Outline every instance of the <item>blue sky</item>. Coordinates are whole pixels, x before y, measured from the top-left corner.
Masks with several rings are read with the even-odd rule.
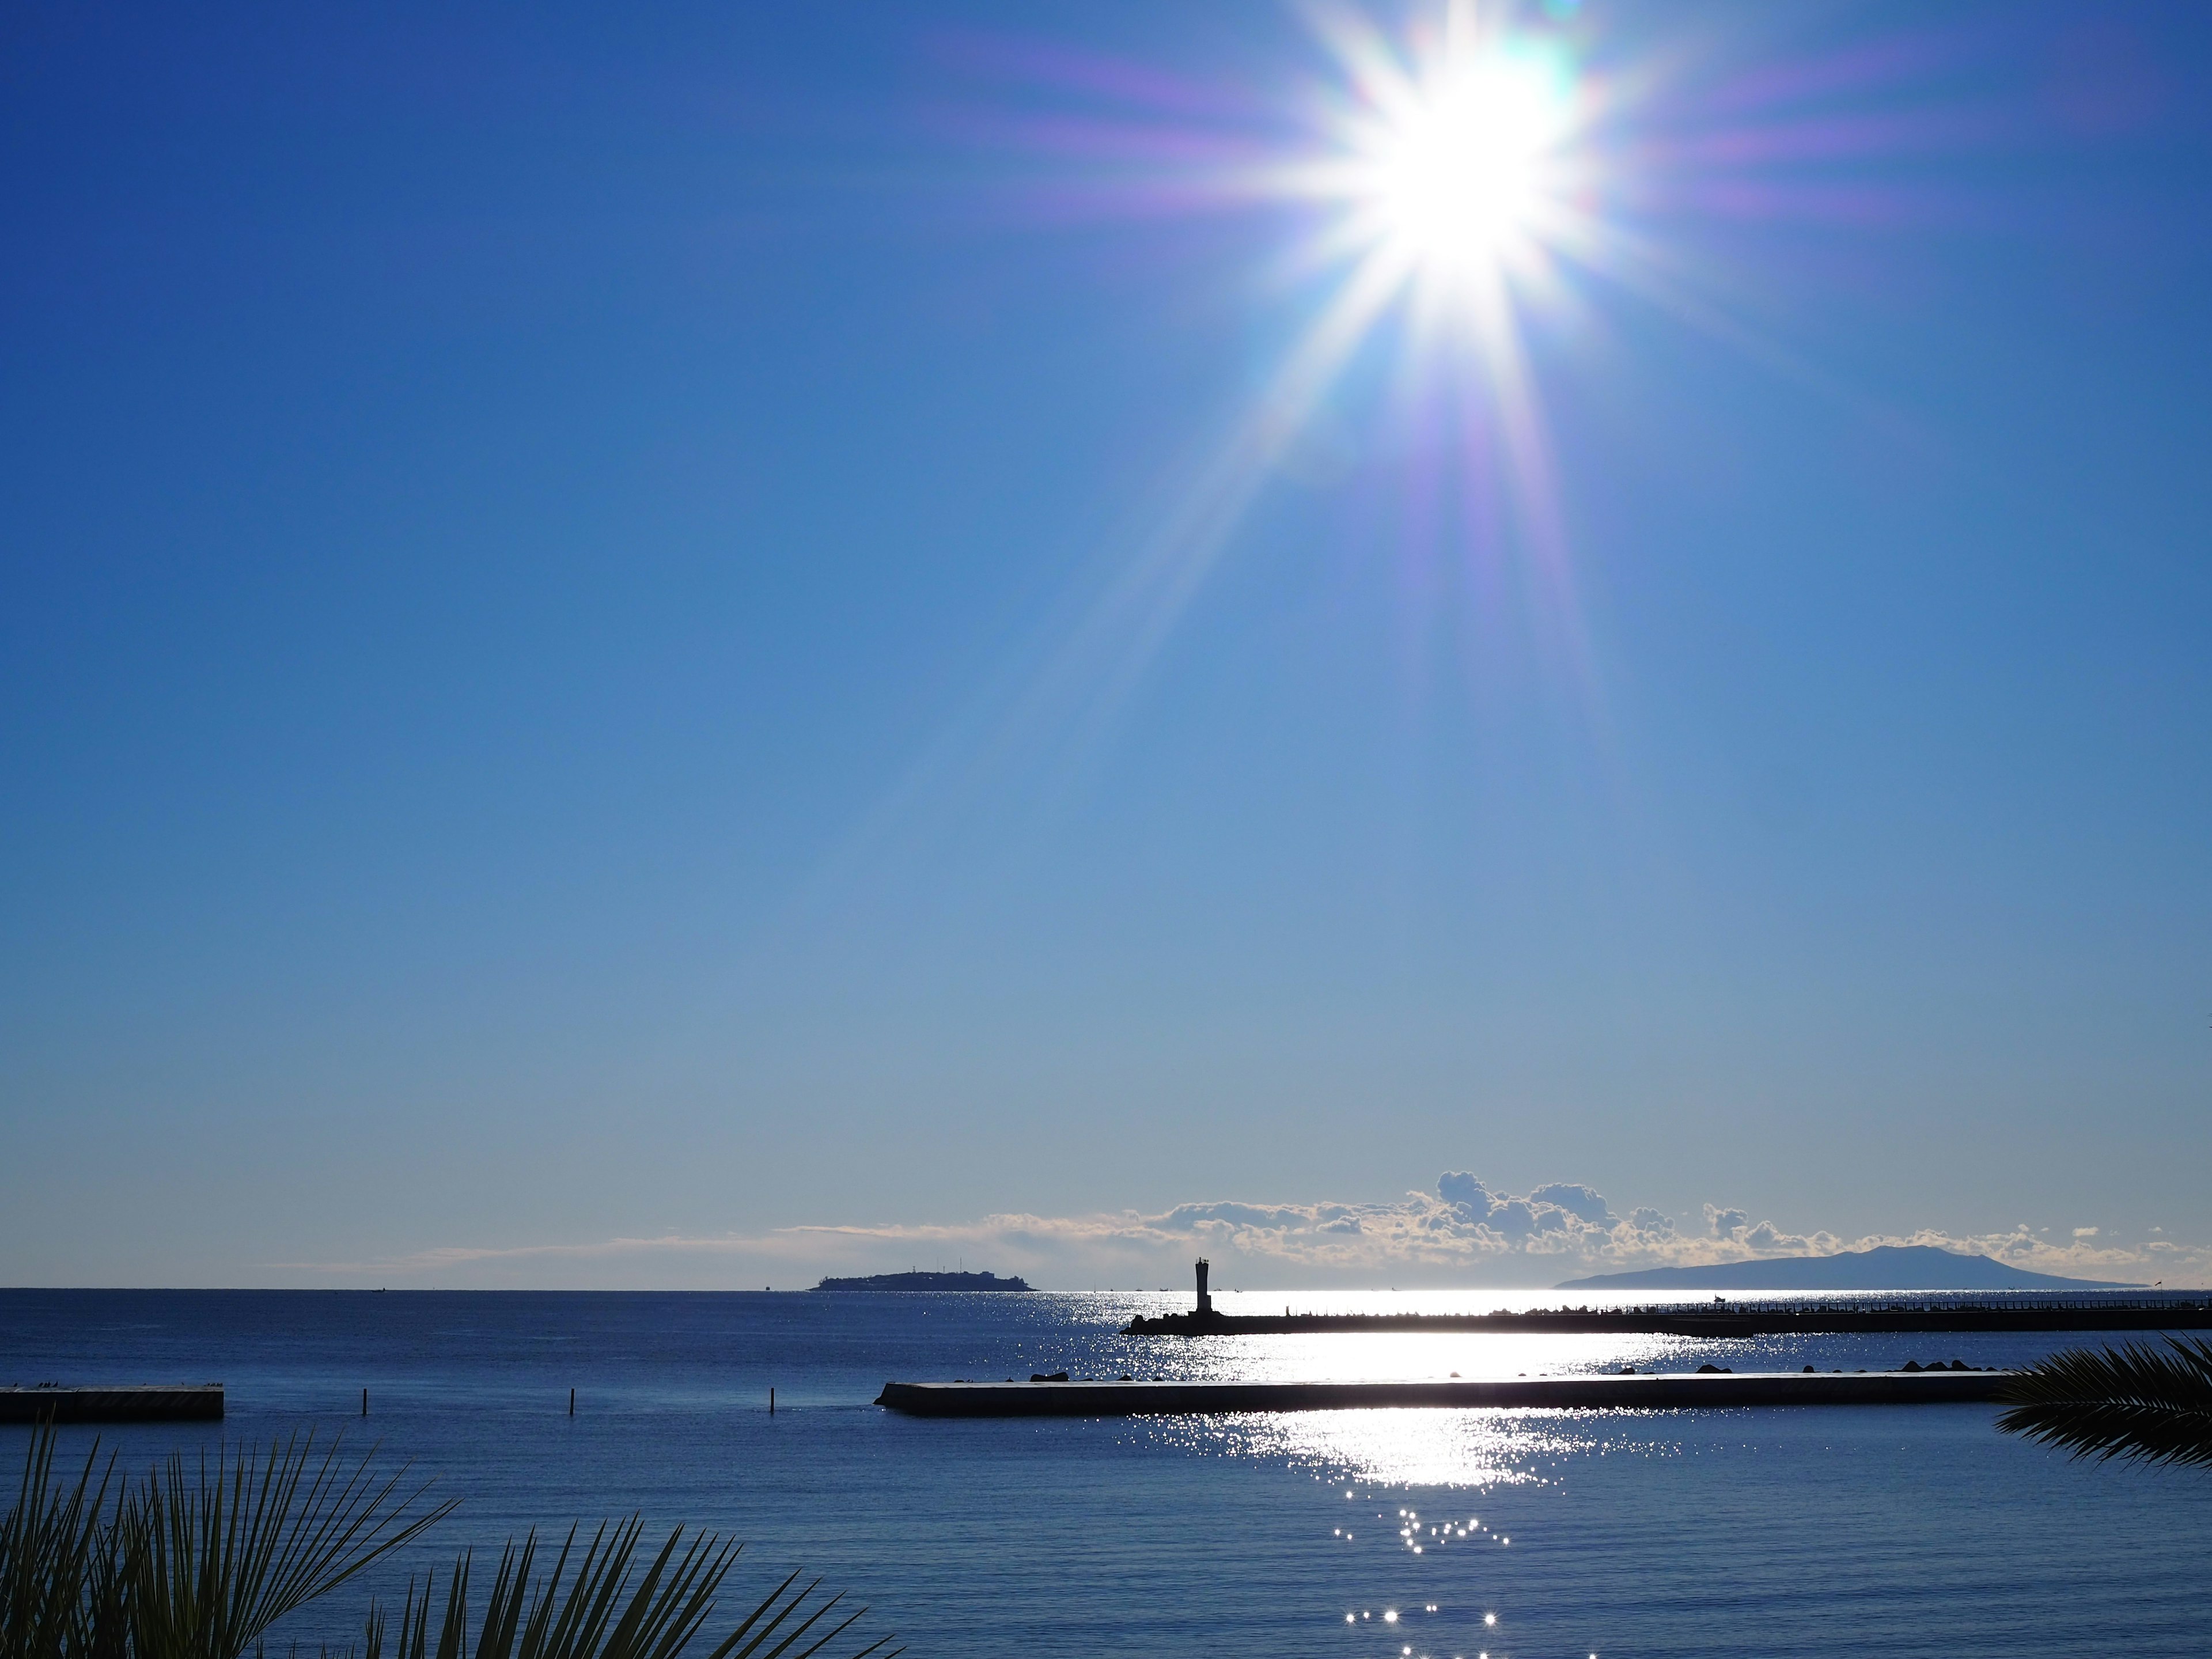
[[[1397,293],[1296,396],[1284,379],[1359,264],[1284,167],[1333,152],[1361,94],[1325,27],[1279,6],[658,8],[649,19],[536,9],[19,9],[0,39],[0,1281],[746,1284],[939,1252],[1071,1285],[1170,1261],[1237,1226],[1249,1282],[1546,1281],[1530,1238],[1611,1263],[1941,1237],[2117,1278],[2212,1272],[2212,796],[2205,761],[2212,696],[2212,26],[2188,6],[1629,6],[1591,1],[1488,18],[1562,74],[1578,112],[1571,205],[1616,257],[1549,246],[1511,301],[1512,361]],[[1440,1170],[1472,1172],[1498,1195],[1588,1187],[1557,1226],[1418,1248]],[[1436,48],[1433,8],[1359,13],[1405,64]]]

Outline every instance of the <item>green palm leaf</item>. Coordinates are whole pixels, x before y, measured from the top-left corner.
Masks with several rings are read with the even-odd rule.
[[[1998,1421],[1999,1429],[2067,1449],[2076,1457],[2129,1458],[2155,1463],[2212,1465],[2212,1343],[2201,1339],[2167,1337],[2163,1346],[2132,1345],[2116,1349],[2065,1351],[2026,1369],[2008,1382],[2000,1399],[2010,1407]]]
[[[449,1513],[456,1499],[404,1519],[421,1492],[399,1493],[400,1474],[378,1481],[368,1457],[349,1470],[334,1444],[318,1461],[311,1435],[273,1444],[265,1457],[222,1449],[192,1469],[178,1455],[133,1492],[119,1521],[133,1659],[237,1659],[281,1617],[337,1588]]]
[[[192,1466],[173,1456],[137,1482],[112,1481],[94,1450],[72,1485],[55,1475],[55,1430],[49,1421],[33,1433],[15,1507],[0,1521],[0,1659],[239,1659],[289,1613],[352,1579],[450,1511],[451,1502],[410,1516],[420,1492],[372,1474],[371,1459],[343,1465],[335,1447],[316,1457],[312,1437],[274,1443],[265,1457],[225,1449]],[[391,1638],[396,1659],[680,1659],[705,1631],[740,1546],[676,1528],[640,1570],[641,1519],[602,1524],[580,1550],[573,1528],[547,1572],[533,1577],[539,1550],[535,1532],[503,1550],[471,1645],[471,1558],[464,1553],[450,1577],[440,1625],[430,1625],[435,1583],[426,1579],[419,1597],[410,1579],[395,1632],[373,1602],[366,1626],[366,1659],[381,1659]],[[763,1597],[703,1659],[816,1659],[842,1640],[862,1613],[793,1574]],[[841,1659],[891,1659],[888,1637],[841,1655]]]
[[[635,1517],[621,1523],[604,1523],[577,1558],[573,1528],[548,1574],[532,1582],[538,1541],[534,1533],[502,1551],[472,1648],[467,1644],[470,1555],[458,1559],[449,1581],[444,1619],[434,1647],[428,1620],[435,1583],[427,1582],[419,1597],[410,1582],[401,1614],[393,1659],[676,1659],[705,1626],[741,1547],[708,1535],[684,1544],[683,1527],[673,1529],[633,1589],[630,1581],[643,1522]],[[852,1627],[866,1609],[844,1610],[842,1595],[817,1598],[819,1579],[800,1585],[794,1572],[763,1598],[704,1659],[815,1659]],[[366,1629],[365,1659],[384,1659],[385,1620],[373,1609]],[[848,1659],[890,1659],[897,1651],[884,1637],[854,1651]]]
[[[46,1656],[90,1650],[94,1624],[105,1618],[102,1634],[111,1638],[117,1608],[117,1557],[110,1529],[102,1524],[114,1459],[100,1469],[95,1444],[71,1488],[57,1487],[52,1467],[56,1438],[51,1424],[46,1424],[32,1437],[15,1506],[0,1523],[0,1659],[46,1659]]]

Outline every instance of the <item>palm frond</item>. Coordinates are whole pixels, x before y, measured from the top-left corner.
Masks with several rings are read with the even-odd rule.
[[[2121,1458],[2187,1465],[2212,1465],[2212,1342],[2195,1338],[2166,1337],[2162,1346],[2133,1344],[2119,1348],[2066,1350],[2021,1371],[2008,1382],[2000,1400],[2010,1407],[1998,1421],[1999,1429],[2069,1449],[2075,1457]]]
[[[49,1422],[33,1435],[15,1508],[0,1520],[0,1659],[240,1659],[280,1620],[398,1549],[451,1510],[451,1501],[409,1516],[424,1492],[373,1474],[370,1457],[349,1467],[335,1443],[317,1458],[312,1436],[273,1443],[265,1457],[222,1449],[192,1468],[174,1455],[133,1485],[99,1466],[97,1443],[72,1486],[56,1480],[54,1430]],[[456,1559],[434,1641],[431,1620],[436,1575],[409,1583],[396,1627],[373,1601],[362,1630],[364,1658],[446,1659],[681,1659],[708,1626],[740,1546],[676,1527],[639,1570],[642,1521],[603,1523],[579,1549],[580,1529],[572,1528],[546,1574],[535,1575],[539,1541],[535,1531],[503,1549],[479,1621],[470,1619],[471,1554]],[[843,1638],[863,1613],[794,1573],[771,1590],[706,1659],[816,1659]],[[891,1659],[887,1637],[843,1656],[843,1659]]]
[[[419,1534],[452,1510],[453,1499],[408,1519],[407,1512],[428,1487],[401,1493],[402,1472],[379,1481],[367,1456],[349,1469],[335,1442],[318,1462],[312,1434],[272,1443],[265,1457],[222,1448],[192,1470],[173,1455],[133,1492],[119,1522],[130,1567],[127,1595],[134,1659],[237,1659],[285,1614],[328,1593]]]
[[[572,1528],[546,1575],[532,1578],[539,1543],[534,1532],[504,1549],[482,1613],[473,1650],[467,1643],[469,1554],[458,1558],[449,1583],[444,1624],[434,1655],[427,1622],[434,1585],[426,1583],[419,1600],[410,1581],[393,1659],[678,1659],[711,1619],[720,1588],[741,1549],[709,1534],[685,1544],[683,1527],[673,1529],[633,1588],[631,1581],[643,1523],[635,1516],[621,1522],[605,1522],[578,1554],[576,1529]],[[816,1659],[848,1631],[866,1609],[845,1609],[842,1595],[818,1598],[819,1579],[801,1585],[795,1571],[769,1592],[704,1659]],[[898,1651],[885,1636],[849,1653],[845,1659],[891,1659]],[[382,1659],[385,1627],[381,1614],[371,1613],[365,1659]],[[842,1611],[825,1631],[816,1627]]]
[[[94,1627],[114,1603],[115,1557],[109,1529],[102,1524],[115,1457],[101,1468],[95,1440],[74,1484],[64,1492],[56,1486],[53,1468],[58,1435],[51,1418],[36,1426],[28,1449],[15,1506],[0,1522],[0,1659],[54,1659],[62,1653],[80,1654],[92,1648]]]

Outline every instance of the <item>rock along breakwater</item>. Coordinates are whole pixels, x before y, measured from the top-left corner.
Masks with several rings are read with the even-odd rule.
[[[2019,1298],[1902,1302],[1733,1302],[1724,1304],[1539,1309],[1474,1314],[1226,1314],[1212,1309],[1133,1318],[1121,1329],[1124,1335],[1194,1337],[1223,1335],[1411,1333],[1661,1334],[1711,1340],[1836,1334],[2212,1330],[2212,1300],[2148,1298]]]
[[[1006,1382],[887,1382],[876,1404],[903,1413],[927,1417],[1092,1417],[1419,1407],[1468,1408],[1667,1409],[1826,1405],[1914,1405],[1984,1403],[1997,1398],[2010,1373],[1930,1369],[1925,1371],[1583,1376],[1469,1381],[1270,1382],[1105,1381]]]
[[[129,1387],[0,1387],[0,1422],[20,1423],[49,1420],[62,1424],[221,1419],[224,1415],[224,1390],[222,1383],[201,1385],[155,1385]]]

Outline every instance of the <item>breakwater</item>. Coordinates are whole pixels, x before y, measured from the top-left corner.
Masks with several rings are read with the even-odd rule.
[[[1402,1333],[1532,1334],[1662,1334],[1706,1340],[1839,1334],[2098,1332],[2212,1329],[2212,1300],[2198,1298],[2021,1297],[1873,1302],[1817,1299],[1660,1306],[1580,1307],[1498,1311],[1483,1314],[1226,1314],[1215,1310],[1134,1317],[1121,1329],[1126,1335],[1194,1337],[1223,1335]]]
[[[224,1415],[224,1391],[222,1384],[91,1388],[52,1386],[0,1388],[0,1422],[21,1423],[50,1420],[64,1424],[221,1419]]]
[[[1746,1407],[1982,1403],[1996,1399],[2008,1372],[1931,1370],[1912,1372],[1694,1374],[1569,1376],[1442,1382],[1257,1382],[1123,1381],[886,1383],[876,1404],[906,1414],[933,1417],[1113,1416],[1367,1409],[1383,1407],[1630,1409],[1647,1410]]]

